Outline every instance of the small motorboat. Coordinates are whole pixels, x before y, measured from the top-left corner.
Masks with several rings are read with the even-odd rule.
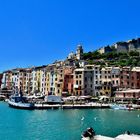
[[[132,106],[126,105],[115,104],[111,104],[110,107],[111,109],[120,110],[133,110],[134,108]]]

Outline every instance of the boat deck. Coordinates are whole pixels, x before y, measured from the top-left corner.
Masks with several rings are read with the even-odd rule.
[[[93,139],[91,138],[92,139],[86,138],[81,139],[83,140],[140,140],[140,136],[139,135],[135,135],[131,134],[133,135],[123,134],[121,135],[120,135],[114,138],[106,136],[98,135],[96,135]]]

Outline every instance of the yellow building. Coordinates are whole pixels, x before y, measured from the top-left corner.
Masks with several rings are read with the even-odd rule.
[[[103,95],[105,95],[110,96],[111,94],[112,89],[111,80],[111,75],[112,67],[105,67],[101,69],[101,77],[102,85],[101,83],[102,87],[100,91],[100,94]]]

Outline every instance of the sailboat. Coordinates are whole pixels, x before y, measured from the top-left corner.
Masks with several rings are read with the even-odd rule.
[[[15,94],[11,96],[10,97],[8,101],[9,106],[15,108],[22,109],[26,109],[30,110],[34,109],[34,103],[32,103],[28,102],[27,97],[24,97],[22,93],[21,88],[19,94]]]

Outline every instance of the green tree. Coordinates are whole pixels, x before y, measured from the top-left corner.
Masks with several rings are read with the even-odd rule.
[[[139,56],[139,52],[135,51],[130,51],[129,54],[129,56]]]

